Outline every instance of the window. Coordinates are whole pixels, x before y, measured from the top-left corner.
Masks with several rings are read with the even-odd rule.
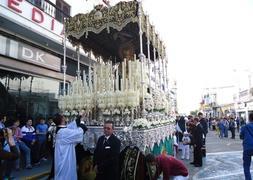
[[[56,8],[57,6],[56,13],[56,19],[61,22],[63,23],[64,19],[64,17],[66,17],[70,16],[70,5],[69,5],[65,2],[61,0],[56,0]]]

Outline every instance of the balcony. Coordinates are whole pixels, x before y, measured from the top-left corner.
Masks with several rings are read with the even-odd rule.
[[[47,0],[27,0],[27,2],[28,2],[35,6],[47,14],[53,17],[57,20],[63,24],[65,16],[66,17],[70,17],[70,6],[66,3],[63,1],[56,1],[56,4],[53,4],[51,1]]]

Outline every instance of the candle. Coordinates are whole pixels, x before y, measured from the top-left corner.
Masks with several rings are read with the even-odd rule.
[[[128,78],[126,78],[126,88],[124,89],[128,90]]]
[[[125,66],[123,61],[122,63],[122,77],[121,88],[122,86],[121,90],[124,90],[124,84],[125,74],[124,70],[125,72]]]
[[[132,80],[131,75],[131,62],[129,59],[128,64],[128,73],[129,85],[129,89],[131,89],[131,78]]]
[[[123,79],[121,77],[121,91],[124,91]]]
[[[110,68],[111,72],[110,70],[111,82],[110,86],[111,84],[111,91],[114,91],[114,85],[113,72],[113,67],[111,62],[110,64]]]
[[[98,84],[97,91],[100,92],[100,78],[97,79],[98,83],[97,86]]]
[[[91,89],[91,67],[89,67],[89,74],[88,75],[89,79],[88,83],[90,84],[88,84],[90,91]]]
[[[70,89],[69,82],[67,88],[68,86],[68,95],[70,95]]]
[[[94,75],[93,73],[94,81],[93,83],[94,87],[94,92],[98,91],[97,90],[97,77],[96,70],[96,66],[94,66]]]
[[[117,65],[116,74],[116,91],[120,90],[119,89],[119,80],[118,77],[119,79],[118,71],[118,67]]]

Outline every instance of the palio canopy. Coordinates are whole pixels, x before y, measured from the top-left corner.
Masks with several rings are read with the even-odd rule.
[[[66,20],[65,25],[65,31],[68,38],[73,45],[81,45],[85,51],[92,51],[95,56],[97,57],[101,56],[104,60],[120,61],[134,54],[139,54],[140,50],[139,27],[139,15],[141,16],[141,28],[143,32],[143,52],[147,58],[148,56],[148,51],[147,44],[149,39],[150,43],[150,50],[151,60],[154,60],[154,55],[153,50],[155,47],[155,53],[156,59],[159,54],[161,58],[165,58],[165,48],[155,31],[154,27],[150,25],[148,18],[143,12],[142,8],[140,8],[140,14],[138,11],[140,4],[136,1],[130,1],[126,2],[120,2],[114,6],[110,7],[106,7],[102,5],[97,5],[89,14],[79,14]]]

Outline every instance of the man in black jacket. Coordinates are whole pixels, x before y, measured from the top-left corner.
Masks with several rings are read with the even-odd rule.
[[[112,121],[106,121],[104,125],[104,135],[100,137],[99,137],[94,153],[94,168],[97,174],[96,175],[96,180],[117,180],[119,179],[119,175],[118,171],[119,167],[119,161],[120,147],[121,143],[119,139],[113,134],[114,127]]]
[[[199,112],[198,115],[200,121],[199,121],[202,127],[204,136],[203,139],[202,155],[205,157],[206,155],[206,136],[208,132],[208,123],[207,119],[203,117],[203,113],[201,112]]]
[[[193,143],[192,143],[194,147],[194,159],[192,163],[190,164],[192,164],[196,167],[201,167],[202,165],[202,154],[203,138],[203,130],[198,118],[194,118],[193,123],[194,121],[195,127],[196,128],[194,128],[192,133],[193,139]]]
[[[200,125],[201,123],[203,130],[205,138],[206,136],[206,135],[208,132],[208,125],[207,118],[206,120],[203,116],[203,114],[204,113],[200,112],[198,114],[199,121],[200,119]]]

